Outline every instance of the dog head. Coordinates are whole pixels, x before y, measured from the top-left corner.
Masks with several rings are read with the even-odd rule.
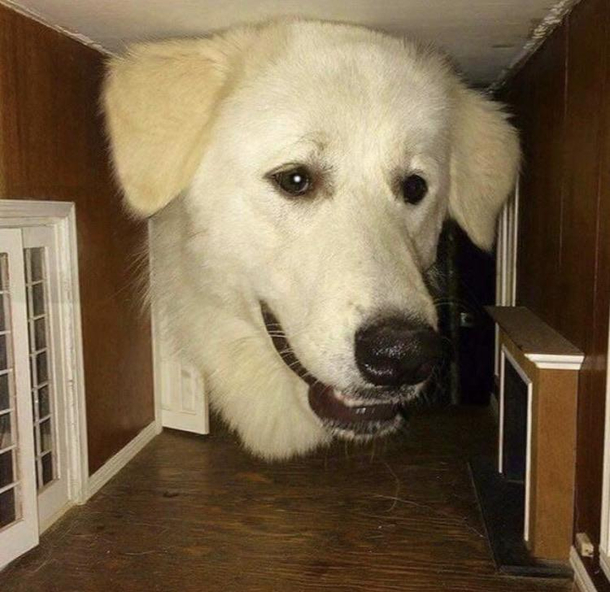
[[[496,217],[515,180],[519,157],[518,138],[498,105],[465,86],[438,52],[356,26],[295,20],[235,29],[208,39],[136,45],[127,56],[112,61],[106,88],[105,103],[116,170],[132,212],[150,217],[179,196],[193,237],[187,250],[200,274],[232,284],[242,300],[258,310],[259,329],[266,332],[287,365],[307,383],[309,407],[327,429],[343,435],[366,437],[396,429],[401,402],[416,396],[440,356],[435,307],[425,277],[435,261],[438,239],[444,220],[451,215],[482,249],[492,247]]]

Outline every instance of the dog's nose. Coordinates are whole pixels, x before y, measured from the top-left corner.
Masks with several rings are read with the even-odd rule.
[[[387,318],[357,331],[355,341],[355,356],[358,367],[363,377],[370,383],[381,386],[394,386],[418,384],[427,379],[442,356],[441,338],[430,326],[403,318]]]

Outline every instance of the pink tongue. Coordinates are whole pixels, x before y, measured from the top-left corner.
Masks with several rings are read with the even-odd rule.
[[[393,419],[399,413],[399,406],[395,404],[376,404],[350,407],[344,404],[333,395],[333,388],[319,383],[310,386],[308,396],[310,405],[312,409],[320,418],[336,420],[343,422],[380,421],[387,421]]]

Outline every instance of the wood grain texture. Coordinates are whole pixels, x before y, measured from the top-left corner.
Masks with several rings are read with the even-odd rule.
[[[525,307],[491,307],[485,307],[494,320],[524,354],[537,354],[571,356],[582,355],[582,352],[560,334]]]
[[[580,374],[577,433],[576,532],[586,532],[594,543],[599,543],[601,499],[608,327],[610,296],[610,106],[606,98],[610,85],[610,3],[605,0],[582,0],[569,17],[511,82],[505,94],[517,115],[525,147],[524,177],[521,186],[520,233],[518,272],[518,303],[530,308],[586,354]]]
[[[231,436],[220,433],[216,426],[207,438],[166,431],[148,446],[127,468],[84,507],[73,510],[43,538],[40,546],[0,575],[0,589],[4,592],[201,592],[400,592],[538,592],[570,589],[570,583],[511,578],[496,573],[483,531],[467,465],[470,456],[492,450],[495,445],[495,425],[486,411],[471,409],[448,413],[418,414],[408,433],[391,441],[361,448],[341,444],[308,458],[284,463],[265,464],[248,456]]]
[[[0,5],[0,133],[2,150],[0,154],[0,197],[16,199],[45,199],[76,202],[89,447],[90,472],[94,471],[152,421],[154,415],[150,325],[147,315],[141,314],[136,282],[140,276],[137,256],[146,237],[146,226],[130,221],[122,210],[118,192],[111,178],[99,107],[99,92],[105,58],[99,53]]]
[[[578,371],[542,369],[525,357],[523,350],[502,330],[500,340],[532,382],[532,429],[530,495],[530,522],[528,547],[537,558],[567,562],[573,539],[575,484]]]
[[[523,152],[523,173],[520,180],[520,186],[517,299],[556,329],[559,325],[561,301],[556,297],[560,290],[560,259],[562,223],[564,163],[563,159],[565,107],[566,61],[566,25],[557,30],[531,59],[507,90],[504,100],[509,101],[510,109],[515,113],[522,140]]]

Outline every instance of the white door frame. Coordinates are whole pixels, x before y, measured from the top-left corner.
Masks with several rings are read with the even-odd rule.
[[[517,262],[518,240],[519,210],[519,179],[513,193],[502,209],[498,222],[496,253],[496,291],[495,306],[516,306],[517,280]],[[500,371],[500,349],[499,328],[496,323],[495,330],[495,352],[494,375],[499,379]]]
[[[205,381],[195,367],[174,351],[162,328],[164,321],[162,309],[153,297],[151,292],[150,302],[153,355],[155,419],[157,434],[165,427],[200,434],[209,434],[209,398],[205,388]],[[148,231],[150,282],[152,278],[154,266],[153,229],[154,220],[149,218]],[[188,406],[181,405],[188,398]],[[200,398],[196,396],[197,391],[201,394]]]
[[[78,265],[75,205],[71,202],[40,201],[34,200],[0,199],[0,228],[22,228],[40,226],[49,226],[54,229],[57,243],[59,273],[61,278],[59,284],[59,311],[61,315],[60,325],[66,329],[61,336],[65,357],[65,384],[68,467],[69,498],[71,503],[82,504],[87,500],[89,474],[87,440],[85,389]]]
[[[601,531],[599,553],[600,564],[604,573],[609,580],[610,578],[610,369],[607,368],[606,379],[606,396],[605,419],[605,438],[604,443],[602,504],[601,521]],[[608,353],[610,357],[610,331],[609,329],[608,342]]]
[[[510,363],[513,368],[524,382],[527,388],[527,415],[526,438],[525,481],[524,508],[524,540],[527,542],[530,538],[530,509],[531,487],[532,438],[533,406],[533,385],[532,381],[508,350],[503,344],[501,348],[500,371],[499,410],[498,453],[498,472],[503,474],[504,468],[503,448],[504,444],[504,416],[505,390],[506,362]]]
[[[21,231],[16,229],[5,229],[0,232],[0,251],[7,254],[11,327],[9,335],[12,342],[12,361],[7,364],[13,368],[13,401],[16,422],[12,426],[16,431],[16,440],[12,443],[17,450],[17,455],[13,457],[13,471],[17,470],[12,481],[17,481],[19,489],[19,519],[0,530],[0,569],[13,560],[38,544],[39,536],[39,527],[34,458],[34,448],[32,410],[30,403],[29,352],[23,253]]]

